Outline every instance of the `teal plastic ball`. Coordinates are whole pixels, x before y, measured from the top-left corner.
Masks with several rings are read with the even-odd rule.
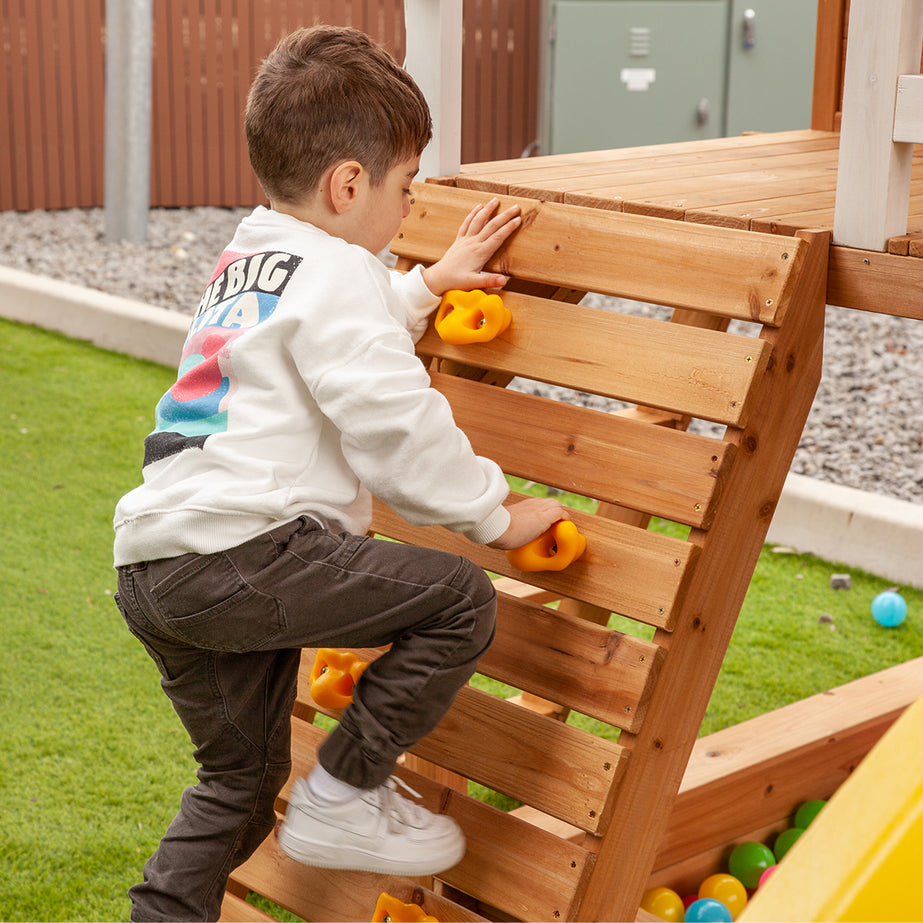
[[[872,615],[876,622],[884,627],[894,627],[901,624],[907,616],[907,602],[896,592],[890,590],[879,593],[873,600],[871,606]]]
[[[685,923],[733,923],[733,917],[729,909],[719,901],[708,898],[695,900],[686,910],[684,917]]]

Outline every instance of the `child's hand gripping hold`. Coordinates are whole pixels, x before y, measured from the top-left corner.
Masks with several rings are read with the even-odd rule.
[[[506,556],[514,568],[526,572],[564,570],[580,557],[586,549],[587,543],[585,538],[577,529],[573,522],[566,520],[559,520],[549,529],[537,538],[518,548],[506,551]]]

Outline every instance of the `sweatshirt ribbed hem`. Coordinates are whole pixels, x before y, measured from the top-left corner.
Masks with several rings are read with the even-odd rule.
[[[495,510],[473,530],[465,533],[466,537],[471,541],[477,544],[487,544],[499,538],[509,527],[511,520],[509,511],[505,507],[501,506]]]
[[[116,567],[162,558],[176,557],[188,553],[209,554],[235,547],[268,531],[280,523],[265,517],[230,513],[217,513],[213,511],[179,510],[174,512],[142,516],[115,526],[114,563]]]

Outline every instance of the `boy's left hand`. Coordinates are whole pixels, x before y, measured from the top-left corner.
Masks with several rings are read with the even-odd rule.
[[[470,290],[477,289],[501,288],[509,281],[506,275],[482,271],[485,264],[520,225],[521,221],[519,205],[514,205],[500,212],[498,199],[492,198],[488,203],[476,205],[463,221],[455,239],[441,259],[423,271],[423,280],[433,294],[439,296],[452,289]]]

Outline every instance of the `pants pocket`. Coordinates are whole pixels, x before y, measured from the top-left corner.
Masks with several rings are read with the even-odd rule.
[[[268,646],[274,637],[285,628],[284,608],[279,600],[256,589],[246,581],[224,553],[193,556],[151,587],[150,596],[160,615],[165,629],[179,639],[196,646],[214,650],[239,653]]]

